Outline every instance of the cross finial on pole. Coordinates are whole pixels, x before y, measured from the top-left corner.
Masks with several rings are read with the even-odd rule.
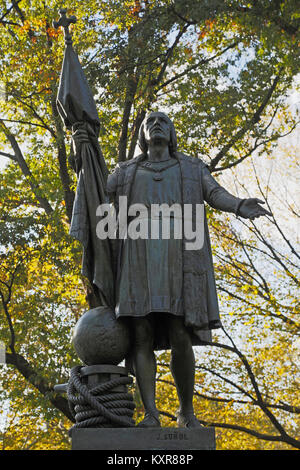
[[[61,14],[59,21],[55,21],[54,20],[53,25],[57,30],[61,25],[64,29],[65,41],[66,44],[72,44],[72,37],[70,32],[69,29],[70,24],[74,24],[77,22],[77,18],[74,16],[70,16],[68,19],[66,15],[67,13],[67,9],[63,8],[64,9],[60,9],[60,16]]]

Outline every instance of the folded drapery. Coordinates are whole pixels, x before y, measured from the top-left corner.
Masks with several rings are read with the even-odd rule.
[[[78,179],[70,230],[70,234],[82,243],[83,247],[82,273],[90,280],[97,292],[102,304],[114,308],[114,284],[110,240],[99,240],[96,234],[96,225],[99,220],[96,216],[97,207],[107,201],[106,186],[108,171],[98,140],[100,125],[99,119],[94,99],[77,56],[70,41],[66,45],[57,98],[57,105],[59,113],[67,128],[71,129],[75,152],[75,167]]]

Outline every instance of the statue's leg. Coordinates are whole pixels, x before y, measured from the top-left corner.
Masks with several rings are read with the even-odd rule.
[[[195,359],[190,336],[181,317],[169,316],[168,321],[169,338],[171,346],[171,370],[175,383],[178,395],[180,405],[177,422],[179,426],[196,427],[202,427],[194,415],[193,400],[195,373]]]
[[[145,410],[145,416],[143,421],[138,425],[142,427],[160,427],[159,417],[159,413],[156,407],[155,400],[156,359],[153,348],[154,340],[154,327],[149,315],[146,317],[133,320],[135,341],[133,356],[133,364],[138,385]]]

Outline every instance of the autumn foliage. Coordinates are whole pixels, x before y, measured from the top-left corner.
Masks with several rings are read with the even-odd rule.
[[[244,197],[251,195],[264,199],[273,216],[261,222],[246,222],[207,208],[222,317],[224,329],[215,331],[212,343],[197,349],[197,371],[194,408],[201,423],[216,426],[217,449],[299,449],[299,243],[295,229],[299,214],[298,163],[295,143],[299,116],[296,108],[291,106],[290,94],[297,93],[299,85],[299,4],[297,0],[278,1],[160,0],[139,1],[127,0],[73,0],[68,13],[77,15],[78,21],[72,26],[74,45],[94,94],[101,123],[100,143],[109,168],[134,156],[139,127],[148,109],[166,111],[175,122],[181,151],[204,160],[215,177],[230,191]],[[72,419],[65,397],[54,392],[53,385],[68,381],[68,369],[79,362],[70,343],[71,330],[80,316],[92,303],[91,288],[81,274],[81,248],[68,234],[76,186],[70,131],[65,129],[57,111],[56,97],[64,49],[63,32],[54,28],[52,22],[58,19],[61,3],[56,0],[0,0],[0,156],[3,160],[0,182],[0,337],[7,347],[7,365],[0,367],[0,434],[2,449],[68,449],[70,444],[67,432]],[[167,352],[158,355],[159,369],[157,379],[158,405],[165,426],[173,426],[178,405]],[[136,389],[136,421],[141,418],[143,409]]]

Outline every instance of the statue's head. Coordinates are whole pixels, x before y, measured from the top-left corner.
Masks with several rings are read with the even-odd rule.
[[[145,118],[140,127],[138,141],[139,146],[142,152],[146,155],[150,142],[166,143],[169,147],[170,153],[174,153],[177,149],[177,140],[175,128],[172,121],[170,119],[165,113],[159,112],[150,112]]]

